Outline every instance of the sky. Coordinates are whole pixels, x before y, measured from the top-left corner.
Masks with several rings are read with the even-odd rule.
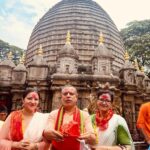
[[[61,0],[0,0],[0,39],[4,41],[9,43],[10,45],[14,45],[24,49],[26,49],[32,31],[34,27],[40,18],[53,6],[58,2]],[[119,30],[126,27],[127,23],[137,20],[139,21],[141,20],[150,19],[150,10],[149,8],[150,4],[150,0],[93,0],[95,1],[107,12],[114,22]]]

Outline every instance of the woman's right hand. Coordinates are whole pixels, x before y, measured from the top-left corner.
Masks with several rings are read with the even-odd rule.
[[[44,133],[43,134],[45,138],[49,141],[54,140],[58,141],[62,141],[63,139],[63,135],[59,132],[55,130],[51,129],[47,130],[44,130]]]

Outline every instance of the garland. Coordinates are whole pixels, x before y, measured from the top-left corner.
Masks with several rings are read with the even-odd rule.
[[[55,130],[59,131],[63,134],[64,138],[63,142],[61,141],[58,142],[54,140],[52,142],[52,149],[55,150],[80,150],[80,142],[76,140],[80,135],[80,134],[84,132],[83,119],[83,114],[76,106],[73,114],[73,120],[68,123],[64,124],[66,123],[63,124],[63,120],[65,112],[65,110],[63,106],[59,109],[57,116],[55,127]]]
[[[79,125],[80,129],[79,133],[80,131],[80,133],[84,133],[84,129],[83,118],[83,113],[76,107],[74,112],[73,115],[73,121],[70,123],[77,123]],[[63,106],[59,109],[56,121],[55,128],[57,131],[62,131],[63,132],[61,127],[63,123],[63,119],[65,111]]]

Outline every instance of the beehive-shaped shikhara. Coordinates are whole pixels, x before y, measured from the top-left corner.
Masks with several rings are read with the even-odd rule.
[[[44,56],[48,63],[52,65],[56,64],[58,51],[62,49],[65,44],[66,36],[67,31],[69,30],[71,35],[71,43],[77,53],[79,57],[79,64],[90,65],[92,56],[93,56],[95,48],[98,46],[99,41],[99,35],[102,31],[105,40],[104,43],[108,50],[112,52],[114,56],[113,69],[116,70],[120,69],[124,63],[124,54],[123,43],[120,37],[119,32],[116,26],[112,20],[102,7],[95,2],[91,0],[62,0],[53,7],[42,17],[34,28],[29,41],[27,49],[26,60],[26,65],[31,64],[33,58],[36,54],[40,44],[42,45],[44,52]]]

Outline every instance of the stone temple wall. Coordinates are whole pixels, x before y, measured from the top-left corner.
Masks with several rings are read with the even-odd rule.
[[[78,71],[76,74],[67,72],[63,73],[57,72],[57,69],[51,68],[45,62],[43,56],[37,56],[32,64],[25,68],[24,64],[19,64],[16,66],[12,65],[12,60],[5,60],[0,63],[0,104],[4,104],[8,107],[9,111],[20,109],[22,105],[22,95],[25,90],[29,88],[34,87],[38,88],[41,96],[40,103],[40,109],[44,112],[49,112],[53,109],[58,108],[61,104],[61,87],[67,84],[70,84],[76,87],[79,93],[78,106],[82,109],[89,107],[94,109],[89,111],[93,113],[95,108],[94,106],[96,93],[99,89],[103,87],[106,82],[109,82],[111,86],[111,90],[115,92],[114,110],[124,116],[128,123],[131,132],[135,141],[141,138],[136,128],[136,121],[140,105],[150,99],[150,79],[142,72],[129,65],[130,62],[126,59],[124,67],[118,72],[119,76],[111,75],[104,75],[100,74],[88,73],[88,71],[83,69],[82,71],[78,69]]]

